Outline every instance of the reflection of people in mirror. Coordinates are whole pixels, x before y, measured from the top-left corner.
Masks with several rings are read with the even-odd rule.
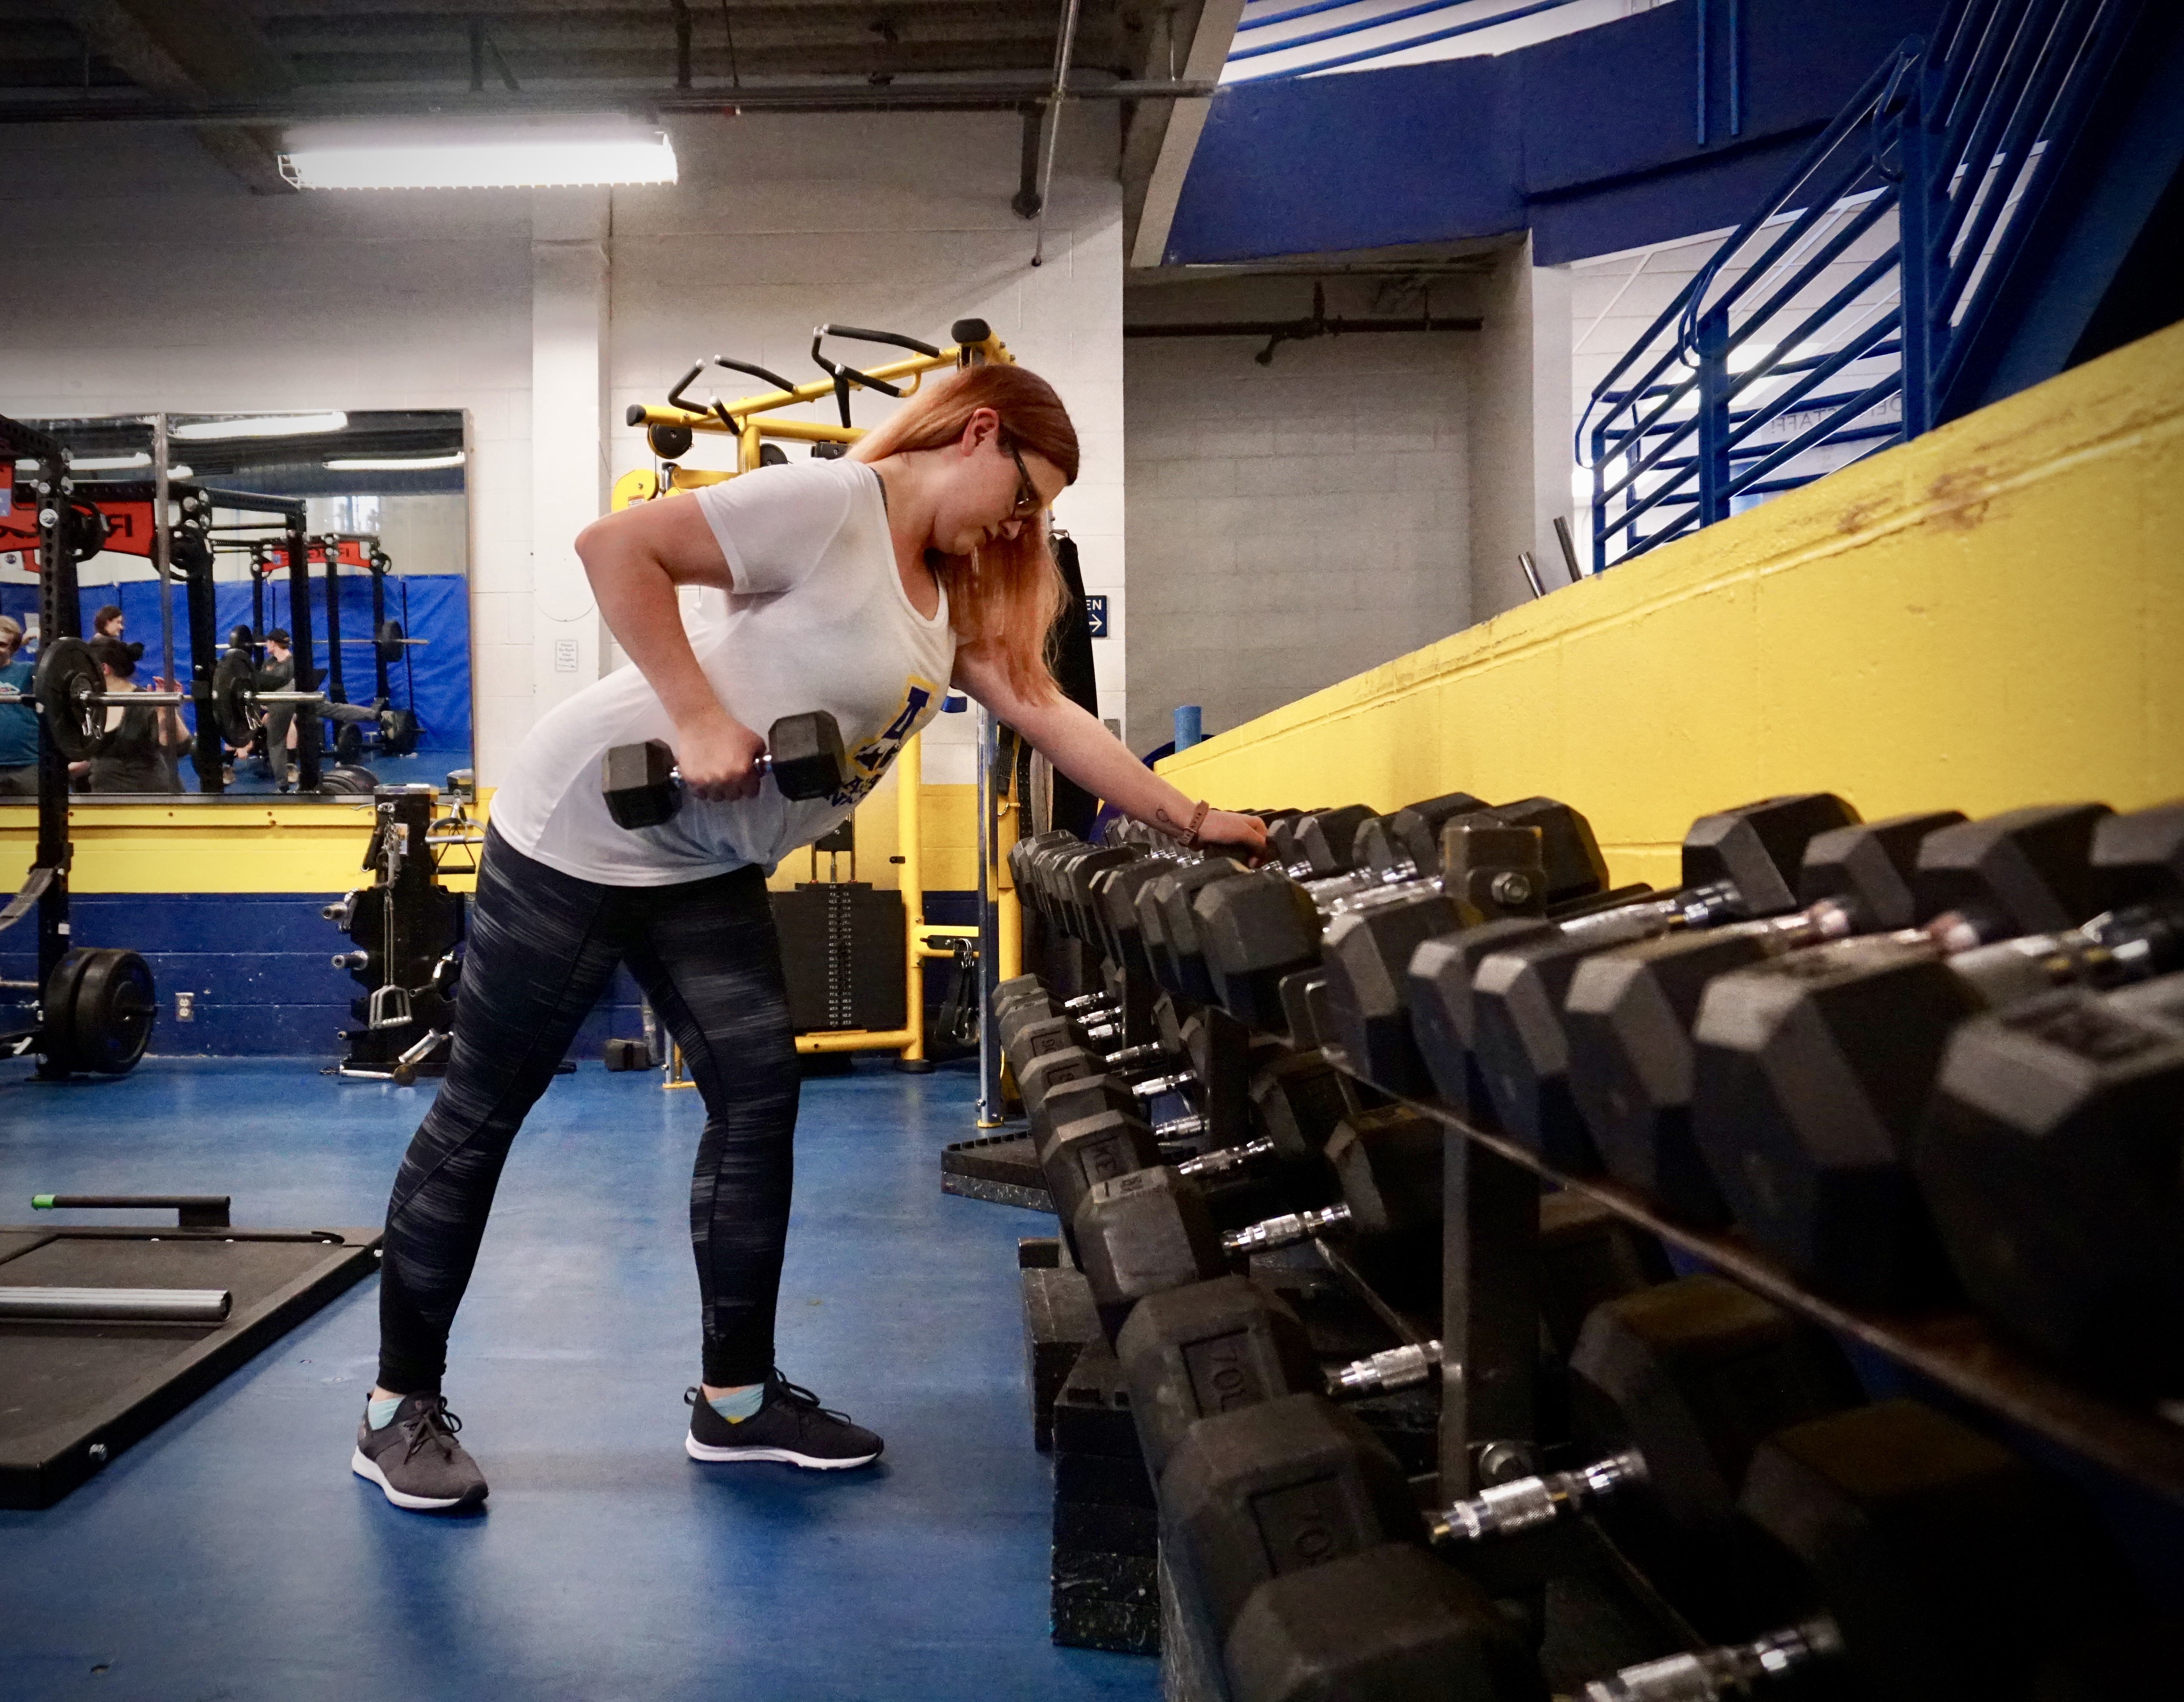
[[[189,734],[178,710],[173,706],[115,704],[108,708],[106,737],[98,754],[87,762],[71,764],[71,773],[80,775],[85,790],[96,793],[176,793],[182,790],[177,758],[189,743]],[[114,636],[101,634],[91,642],[90,652],[101,668],[108,693],[127,694],[138,690],[135,649]],[[154,678],[153,690],[176,690],[171,683]]]
[[[618,965],[626,963],[683,1053],[706,1108],[693,1178],[691,1228],[700,1290],[701,1358],[684,1447],[700,1462],[770,1461],[824,1470],[865,1465],[880,1454],[882,1440],[785,1378],[775,1359],[775,1312],[789,1218],[799,1066],[766,877],[783,856],[839,826],[907,739],[939,712],[950,684],[978,698],[1087,790],[1188,844],[1221,843],[1251,857],[1264,845],[1263,824],[1187,800],[1056,687],[1045,648],[1064,594],[1048,539],[1045,511],[1079,470],[1077,433],[1053,388],[1021,366],[992,363],[931,382],[841,458],[788,463],[620,511],[589,526],[576,540],[603,618],[632,662],[564,701],[535,724],[496,795],[473,902],[447,1075],[394,1180],[383,1247],[380,1367],[350,1464],[401,1507],[443,1509],[483,1502],[484,1476],[457,1437],[441,1390],[450,1332],[513,1138]],[[855,778],[820,797],[791,799],[760,768],[766,726],[822,710],[838,724]],[[626,829],[610,813],[599,773],[607,750],[649,739],[671,744],[685,799],[664,823]],[[699,593],[687,624],[677,598],[682,587]]]
[[[277,705],[268,707],[262,734],[264,754],[281,791],[286,792],[292,787],[292,754],[298,744],[294,706]],[[296,669],[288,632],[276,627],[267,633],[264,641],[265,661],[256,672],[255,688],[261,691],[285,691],[292,689]]]
[[[35,709],[26,701],[0,702],[0,797],[32,797],[36,795],[38,734]],[[32,689],[34,663],[23,651],[23,628],[12,617],[0,615],[0,685],[27,697]]]

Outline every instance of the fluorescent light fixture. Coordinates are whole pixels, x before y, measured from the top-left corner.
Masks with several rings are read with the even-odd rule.
[[[388,472],[437,470],[464,466],[465,453],[459,450],[448,454],[421,457],[403,458],[343,458],[328,460],[324,464],[326,470],[342,472]]]
[[[169,431],[171,438],[195,440],[222,440],[277,437],[324,432],[346,429],[348,421],[348,415],[341,410],[198,421],[174,427]]]
[[[148,452],[138,451],[119,456],[75,457],[71,460],[70,471],[75,474],[125,471],[148,467],[152,460]],[[192,477],[192,470],[186,466],[170,466],[167,477],[171,480],[183,480]]]
[[[616,117],[310,126],[291,131],[280,164],[284,176],[301,190],[584,187],[675,183],[677,159],[668,137],[656,127]]]

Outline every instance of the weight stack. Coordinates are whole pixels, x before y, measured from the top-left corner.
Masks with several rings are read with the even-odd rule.
[[[799,883],[792,892],[772,894],[793,1027],[799,1033],[857,1030],[899,1030],[906,1020],[905,916],[900,891],[875,890],[868,882]]]
[[[1053,1455],[1056,1484],[1051,1576],[1052,1641],[1060,1645],[1148,1655],[1160,1652],[1157,1515],[1153,1487],[1138,1443],[1122,1368],[1105,1340],[1095,1338],[1083,1348],[1054,1405]]]

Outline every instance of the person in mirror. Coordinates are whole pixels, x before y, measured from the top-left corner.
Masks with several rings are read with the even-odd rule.
[[[277,704],[267,708],[260,736],[265,756],[279,791],[288,792],[293,786],[292,756],[298,741],[294,705]],[[264,661],[256,672],[254,684],[259,691],[287,691],[294,689],[295,664],[288,632],[276,627],[266,633],[264,643]]]
[[[380,1363],[350,1464],[400,1508],[446,1511],[481,1505],[488,1490],[443,1394],[449,1330],[473,1268],[499,1176],[520,1126],[618,964],[626,963],[682,1049],[705,1107],[689,1203],[700,1325],[685,1452],[708,1466],[758,1460],[825,1470],[868,1465],[883,1440],[783,1376],[773,1331],[788,1219],[800,1072],[766,879],[778,860],[842,823],[955,688],[976,698],[1079,784],[1178,840],[1258,859],[1264,823],[1186,798],[1058,690],[1045,647],[1063,597],[1046,512],[1078,471],[1078,438],[1054,389],[1020,366],[977,366],[928,384],[841,459],[800,461],[623,511],[589,525],[576,540],[602,615],[631,662],[544,715],[516,754],[495,798],[474,899],[447,1076],[404,1158],[390,1197],[382,1265]],[[779,717],[823,710],[839,724],[854,777],[826,798],[793,802],[760,773],[765,728]],[[613,822],[601,790],[600,762],[609,748],[654,738],[673,748],[686,801],[665,824],[632,830]],[[697,591],[687,621],[677,599]]]
[[[0,798],[36,796],[38,734],[36,711],[28,700],[0,701]],[[0,696],[11,690],[27,700],[33,688],[34,661],[23,651],[24,633],[21,625],[11,617],[0,616]]]
[[[94,793],[175,793],[181,791],[177,757],[187,746],[190,735],[178,710],[173,706],[115,704],[108,707],[106,738],[98,754],[85,763],[71,765],[71,773],[82,772],[86,790]],[[110,635],[94,638],[88,649],[101,669],[107,693],[126,695],[137,690],[136,647]],[[153,689],[175,690],[170,683],[154,678]]]
[[[125,617],[120,606],[110,604],[100,607],[94,614],[92,622],[92,638],[110,637],[119,640],[125,639]]]

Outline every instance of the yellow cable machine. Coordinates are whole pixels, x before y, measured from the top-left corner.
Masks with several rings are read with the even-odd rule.
[[[800,384],[757,365],[720,355],[694,365],[671,390],[666,405],[630,405],[625,424],[643,427],[661,467],[634,469],[615,482],[610,501],[615,511],[722,482],[786,459],[780,444],[810,444],[814,454],[840,453],[865,433],[851,423],[850,395],[860,389],[900,399],[916,393],[926,373],[992,361],[1012,363],[1014,357],[983,320],[965,319],[951,326],[951,343],[939,347],[898,333],[829,323],[815,328],[810,353],[826,377]],[[797,1035],[797,1050],[805,1054],[894,1051],[907,1066],[926,1063],[921,967],[926,960],[953,957],[952,940],[981,938],[982,928],[925,924],[922,834],[922,735],[911,736],[896,757],[900,884],[905,915],[905,1021],[900,1029],[823,1030]],[[992,912],[999,979],[1021,973],[1021,917],[1007,871],[1006,852],[1016,836],[1014,788],[980,784],[979,794],[985,820],[978,840],[983,862],[982,908]],[[863,371],[828,357],[822,346],[829,337],[900,348],[906,356]],[[710,366],[760,379],[772,388],[729,401],[713,394],[699,402],[690,392]],[[701,433],[733,438],[738,464],[732,469],[698,469],[680,465]],[[779,417],[781,410],[833,399],[840,423]],[[667,1085],[690,1086],[679,1052],[668,1044]],[[980,763],[984,768],[986,739],[980,739]]]

